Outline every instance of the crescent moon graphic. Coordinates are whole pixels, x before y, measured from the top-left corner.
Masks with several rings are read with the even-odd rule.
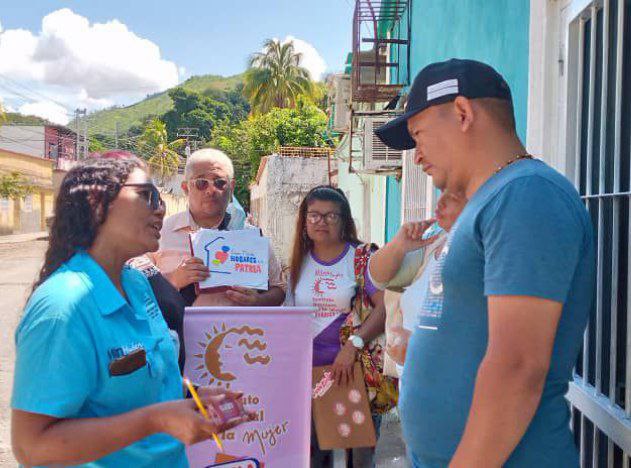
[[[231,381],[235,379],[235,375],[229,372],[223,372],[221,358],[219,350],[221,347],[225,338],[230,331],[224,332],[218,335],[211,340],[206,347],[204,358],[206,367],[211,374],[216,378],[223,381]]]
[[[195,370],[205,370],[200,378],[207,378],[209,373],[212,374],[208,384],[217,383],[218,387],[226,383],[226,388],[230,388],[231,382],[237,379],[237,375],[222,369],[224,364],[221,359],[221,353],[222,349],[231,349],[233,346],[224,343],[225,339],[231,334],[240,335],[246,335],[252,339],[250,342],[247,338],[243,338],[238,341],[237,346],[244,347],[248,350],[254,350],[263,351],[267,349],[267,343],[258,340],[253,338],[255,336],[264,336],[263,329],[253,328],[246,325],[241,327],[233,327],[226,330],[225,323],[221,328],[221,333],[215,326],[213,329],[215,337],[208,333],[205,334],[210,341],[206,343],[199,342],[203,349],[203,353],[193,355],[203,360],[205,363],[198,366]],[[247,352],[242,356],[245,362],[250,365],[259,364],[266,366],[271,360],[271,356],[264,354],[255,354],[251,355]]]

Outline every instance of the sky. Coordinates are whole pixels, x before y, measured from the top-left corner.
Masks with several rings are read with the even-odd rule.
[[[351,46],[353,0],[114,0],[106,1],[0,0],[0,101],[7,110],[41,116],[63,125],[72,117],[75,107],[85,107],[92,111],[115,105],[125,105],[138,101],[146,95],[173,87],[193,75],[212,74],[228,76],[244,72],[249,55],[261,49],[265,39],[293,40],[297,50],[303,54],[303,64],[317,80],[327,73],[341,70]]]

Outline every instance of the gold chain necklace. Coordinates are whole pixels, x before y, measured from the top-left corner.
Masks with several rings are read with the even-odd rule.
[[[499,172],[517,161],[524,159],[533,159],[533,156],[529,154],[522,154],[514,157],[503,164],[498,166],[495,172],[495,174],[499,173]]]

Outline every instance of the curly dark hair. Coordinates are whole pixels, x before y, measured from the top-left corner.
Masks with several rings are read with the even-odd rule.
[[[303,261],[305,256],[313,247],[313,241],[306,235],[306,219],[308,207],[313,201],[327,201],[336,203],[340,209],[342,228],[341,236],[343,241],[349,242],[352,244],[360,244],[361,242],[357,237],[357,230],[351,212],[349,201],[343,192],[338,188],[328,185],[322,185],[314,188],[308,192],[299,207],[291,259],[290,264],[290,278],[292,291],[294,290],[298,282]]]
[[[70,170],[64,178],[55,202],[55,209],[53,221],[50,231],[49,244],[46,252],[44,264],[33,287],[33,291],[56,271],[61,265],[72,257],[77,251],[91,248],[98,233],[99,228],[106,220],[110,204],[117,196],[132,171],[136,168],[146,169],[144,163],[137,158],[131,157],[126,159],[98,158],[85,160]]]

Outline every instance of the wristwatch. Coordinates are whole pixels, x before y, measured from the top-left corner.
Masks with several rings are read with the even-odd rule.
[[[364,342],[363,338],[357,335],[349,335],[349,340],[355,348],[359,349],[363,349],[365,343]]]

